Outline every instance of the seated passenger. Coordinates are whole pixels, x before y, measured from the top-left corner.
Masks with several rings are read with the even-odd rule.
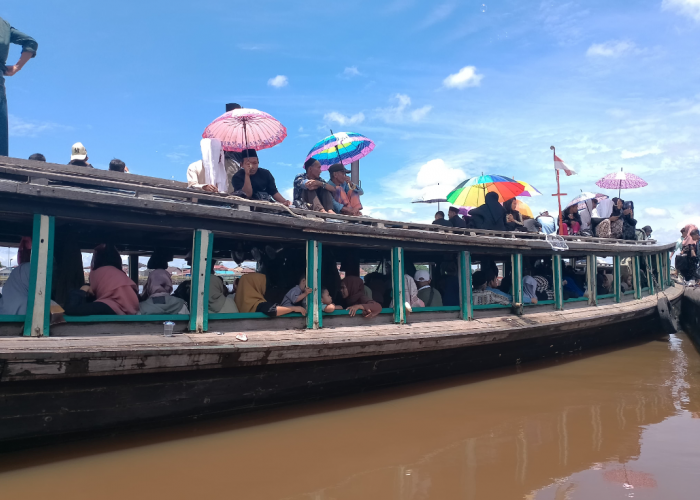
[[[448,209],[448,215],[449,221],[453,227],[460,228],[466,228],[467,226],[466,221],[459,217],[459,209],[453,206]]]
[[[354,276],[346,276],[341,282],[341,286],[340,290],[344,303],[345,309],[349,309],[349,315],[354,317],[358,310],[364,311],[362,316],[372,318],[380,314],[382,307],[379,303],[366,297],[364,293],[364,283],[361,278]]]
[[[17,261],[19,265],[12,270],[8,278],[2,288],[2,295],[0,295],[0,315],[25,315],[26,313],[29,288],[30,274],[31,238],[27,237],[22,237],[17,254]]]
[[[699,260],[698,253],[698,246],[697,242],[699,238],[698,228],[694,225],[690,224],[684,228],[686,235],[682,242],[682,247],[679,255],[676,256],[675,262],[675,266],[678,271],[686,281],[695,280],[700,278],[698,271],[698,264]]]
[[[491,230],[506,231],[505,222],[506,216],[505,211],[498,200],[498,194],[494,192],[490,192],[485,194],[485,203],[478,207],[472,209],[469,213],[477,229]]]
[[[404,294],[405,292],[404,302],[408,303],[412,307],[425,307],[424,302],[418,297],[417,292],[417,287],[415,282],[413,278],[408,274],[404,274]],[[393,298],[390,307],[394,307],[394,303]],[[372,299],[372,297],[365,294],[368,299]]]
[[[621,285],[621,290],[623,293],[634,289],[633,284],[633,275],[629,274],[623,278]]]
[[[444,262],[441,266],[444,274],[443,283],[443,289],[442,300],[443,306],[460,306],[460,288],[458,275],[458,268],[455,262]]]
[[[567,300],[571,298],[579,298],[584,296],[584,291],[579,287],[573,267],[569,266],[565,266],[562,272],[562,281],[564,300]]]
[[[310,158],[304,163],[305,173],[300,173],[295,177],[293,185],[293,198],[294,206],[305,209],[334,214],[334,195],[336,191],[336,187],[327,183],[320,177],[321,171],[321,163],[313,158]]]
[[[83,286],[78,293],[71,296],[65,308],[65,314],[75,316],[106,315],[135,315],[139,313],[138,286],[122,271],[122,260],[116,248],[110,245],[102,244],[95,248],[93,255],[93,260],[89,277],[89,285]]]
[[[221,141],[217,139],[211,139],[205,138],[200,141],[200,146],[202,155],[202,159],[190,164],[187,170],[188,188],[194,188],[201,189],[207,192],[228,194],[231,190],[226,169],[223,149]]]
[[[596,281],[597,285],[597,289],[596,291],[597,295],[604,295],[610,293],[610,282],[607,275],[603,269],[599,269],[597,273],[597,277]]]
[[[267,277],[263,274],[259,273],[244,274],[240,279],[235,297],[235,302],[239,312],[243,313],[260,312],[271,317],[275,317],[285,315],[293,312],[297,312],[306,315],[306,309],[300,306],[283,306],[271,302],[267,302],[265,297]]]
[[[545,234],[552,234],[556,232],[556,226],[555,219],[546,211],[538,215],[535,220],[541,224],[541,231]]]
[[[431,224],[439,225],[447,227],[453,227],[451,222],[450,221],[445,219],[445,215],[443,211],[439,211],[435,214],[433,223]]]
[[[143,315],[172,314],[189,314],[188,308],[184,300],[170,295],[173,289],[170,273],[166,270],[162,269],[155,269],[149,274],[139,306],[140,312]]]
[[[537,291],[538,283],[536,279],[532,276],[528,274],[528,275],[523,276],[522,284],[523,300],[524,303],[528,303],[537,304],[538,302]]]
[[[229,294],[228,289],[224,282],[223,278],[214,274],[214,266],[212,266],[209,288],[209,292],[208,309],[210,313],[219,313],[223,314],[228,313],[237,313],[239,312],[234,296]]]
[[[331,313],[337,310],[342,310],[342,307],[334,304],[332,298],[328,289],[323,287],[321,301],[322,299],[322,311],[325,313]]]
[[[589,236],[593,235],[592,219],[594,210],[597,207],[598,201],[596,198],[585,200],[585,208],[578,211],[580,221],[580,225],[579,234]]]
[[[595,230],[596,236],[602,238],[613,238],[617,239],[621,237],[623,232],[623,221],[621,217],[622,213],[621,209],[616,206],[611,199],[601,199],[594,210],[593,215],[593,219],[600,219]]]
[[[347,175],[349,173],[341,163],[331,165],[328,171],[330,176],[329,185],[335,188],[334,199],[334,212],[342,214],[356,216],[362,216],[361,211],[363,207],[360,200],[360,196],[364,194],[363,189],[351,182]]]
[[[302,275],[299,280],[299,284],[293,287],[284,297],[281,302],[281,305],[286,307],[293,306],[301,306],[307,309],[307,297],[312,291],[312,289],[306,286],[306,279],[305,275]]]
[[[439,291],[431,286],[431,281],[429,272],[426,270],[417,270],[414,278],[418,288],[417,295],[419,299],[423,301],[426,307],[443,307],[442,297]]]
[[[574,204],[566,209],[563,215],[563,222],[568,228],[568,235],[578,235],[581,229],[582,221],[577,209],[577,204]]]
[[[86,149],[82,143],[78,142],[73,145],[71,149],[71,156],[68,165],[80,166],[90,168],[95,168],[90,164],[88,162],[88,157]]]
[[[287,200],[278,192],[274,178],[270,171],[259,167],[259,162],[256,150],[252,149],[242,151],[242,164],[240,169],[233,176],[231,180],[234,195],[253,200],[276,201],[286,206],[290,206],[291,202]]]
[[[472,295],[472,301],[473,305],[486,305],[491,304],[510,305],[512,301],[504,293],[497,290],[487,289],[487,280],[485,271],[480,270],[472,273],[472,286],[473,290]]]
[[[517,203],[516,198],[512,198],[503,202],[503,208],[505,212],[505,226],[506,230],[511,231],[526,231],[526,230],[523,224],[523,219],[521,213],[514,207]]]

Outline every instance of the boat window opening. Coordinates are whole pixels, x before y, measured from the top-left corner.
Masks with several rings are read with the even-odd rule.
[[[412,298],[407,296],[405,300],[411,304],[412,311],[416,313],[429,312],[455,312],[460,310],[460,286],[458,258],[459,252],[445,252],[405,250],[404,255],[404,266],[406,275],[410,276],[414,283],[416,296]]]
[[[471,256],[472,262],[472,268],[476,265],[479,270],[472,272],[472,304],[474,310],[485,309],[510,308],[512,304],[512,255],[494,254],[474,254]]]
[[[587,293],[587,265],[586,256],[562,258],[562,277],[563,303],[588,300]]]
[[[596,278],[596,300],[613,299],[617,296],[615,288],[615,281],[614,260],[612,256],[608,256],[596,255],[596,266],[597,271]],[[623,282],[621,278],[619,285],[621,294],[622,291]]]

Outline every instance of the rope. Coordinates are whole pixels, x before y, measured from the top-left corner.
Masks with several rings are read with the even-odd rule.
[[[297,214],[291,210],[288,206],[275,202],[271,202],[263,200],[256,200],[256,203],[262,203],[270,205],[272,207],[278,208],[281,207],[294,217],[306,220],[317,222],[325,222],[325,220],[314,217],[310,217],[302,215]],[[233,199],[237,201],[241,201],[247,203],[251,201],[245,198],[229,194],[225,199]]]

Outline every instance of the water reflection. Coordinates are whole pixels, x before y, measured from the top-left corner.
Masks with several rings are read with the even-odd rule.
[[[159,442],[146,445],[136,437],[122,449],[112,442],[73,447],[68,460],[61,450],[42,450],[0,458],[0,468],[23,467],[0,475],[0,489],[11,498],[127,498],[222,498],[314,500],[375,499],[464,499],[691,498],[683,495],[700,487],[699,474],[685,474],[700,467],[700,438],[698,412],[700,357],[685,336],[674,336],[668,341],[654,341],[572,361],[521,367],[520,372],[506,371],[352,398],[274,413],[201,425],[194,434],[187,428],[154,433]],[[51,463],[35,465],[49,452]]]

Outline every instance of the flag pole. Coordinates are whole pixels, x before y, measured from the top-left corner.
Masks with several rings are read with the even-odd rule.
[[[555,168],[557,185],[557,193],[556,195],[558,199],[559,217],[559,228],[558,234],[562,235],[563,218],[561,206],[561,198],[559,173],[559,169]],[[556,151],[554,146],[550,146],[550,148],[553,152],[553,160],[556,161]]]

